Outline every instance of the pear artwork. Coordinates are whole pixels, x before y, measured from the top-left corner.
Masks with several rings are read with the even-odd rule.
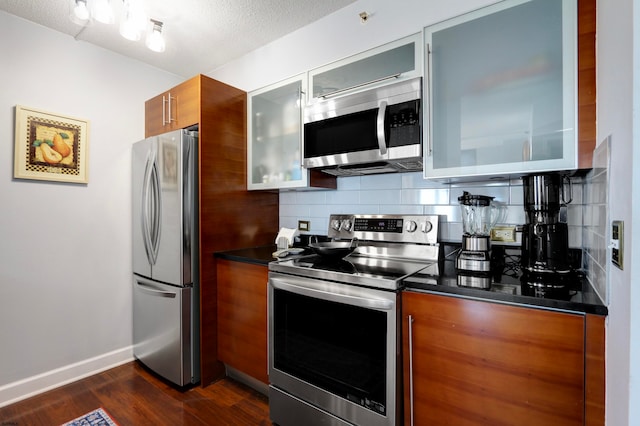
[[[56,132],[51,139],[37,140],[33,143],[34,147],[39,148],[43,161],[49,164],[59,164],[66,158],[72,154],[72,148],[67,142],[69,139],[69,135],[64,132]]]
[[[68,138],[67,133],[56,133],[53,138],[53,149],[59,153],[63,158],[69,156],[71,149],[63,139]]]
[[[51,147],[46,143],[42,143],[40,147],[44,161],[50,164],[57,164],[62,160],[63,156],[58,152]]]

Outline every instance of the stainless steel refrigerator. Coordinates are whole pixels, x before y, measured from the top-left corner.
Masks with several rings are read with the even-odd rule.
[[[200,378],[199,337],[198,227],[197,188],[197,131],[177,130],[158,136],[148,138],[134,144],[132,152],[133,228],[133,351],[136,358],[159,375],[180,386],[198,382]]]

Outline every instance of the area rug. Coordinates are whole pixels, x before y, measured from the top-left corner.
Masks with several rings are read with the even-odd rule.
[[[107,413],[104,409],[99,408],[68,422],[60,426],[119,426]]]

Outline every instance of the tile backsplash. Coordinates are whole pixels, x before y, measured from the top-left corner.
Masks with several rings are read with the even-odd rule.
[[[475,195],[495,196],[494,201],[502,207],[502,214],[498,224],[521,225],[526,222],[522,182],[520,178],[486,182],[448,184],[423,179],[422,173],[405,173],[338,178],[338,190],[322,190],[302,192],[291,191],[280,193],[280,227],[297,228],[299,220],[310,221],[310,234],[327,235],[329,215],[333,213],[360,214],[436,214],[442,216],[440,237],[442,241],[460,241],[462,233],[461,213],[457,199],[465,190]],[[608,212],[608,177],[610,142],[609,137],[594,150],[594,167],[585,177],[572,177],[572,200],[567,209],[567,221],[569,225],[569,247],[583,250],[583,266],[588,279],[605,304],[608,304],[608,287],[607,283],[609,223]]]
[[[446,184],[423,179],[422,173],[385,174],[357,177],[346,177],[338,178],[338,189],[301,192],[280,192],[280,227],[296,228],[299,220],[310,221],[310,233],[326,235],[328,226],[329,215],[333,213],[374,214],[436,214],[442,216],[441,227],[441,241],[460,241],[462,233],[461,215],[458,198],[465,190],[475,195],[485,195],[495,197],[494,201],[503,208],[499,224],[522,225],[526,222],[523,201],[523,189],[521,179],[504,180],[487,182]],[[581,248],[583,236],[583,180],[577,177],[573,182],[573,201],[568,205],[569,245],[574,248]]]
[[[604,303],[608,306],[609,298],[609,292],[607,274],[610,264],[608,260],[609,252],[608,243],[610,236],[608,209],[609,168],[610,162],[611,136],[609,136],[595,148],[593,160],[593,168],[585,178],[583,214],[584,221],[583,232],[583,266],[587,274],[587,278]]]

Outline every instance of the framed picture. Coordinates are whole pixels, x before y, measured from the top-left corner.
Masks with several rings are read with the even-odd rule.
[[[18,105],[16,111],[14,174],[14,178],[55,181],[73,183],[88,183],[89,121],[38,110]]]

